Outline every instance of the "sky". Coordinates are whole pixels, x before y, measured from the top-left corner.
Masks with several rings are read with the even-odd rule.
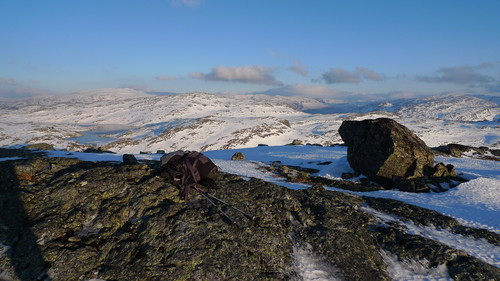
[[[343,101],[388,99],[451,93],[467,93],[500,96],[500,1],[494,0],[396,0],[364,1],[310,0],[4,0],[0,0],[0,97],[20,97],[48,94],[60,94],[104,88],[130,88],[152,92],[182,93],[196,91],[214,93],[260,93],[276,95],[313,97]]]

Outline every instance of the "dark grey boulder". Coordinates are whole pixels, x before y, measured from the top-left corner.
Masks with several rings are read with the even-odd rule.
[[[136,158],[133,154],[124,154],[123,157],[123,163],[126,164],[130,165],[131,164],[138,164],[138,162]]]
[[[391,184],[394,177],[402,177],[407,179],[424,177],[424,166],[433,166],[434,154],[425,143],[406,127],[391,119],[383,118],[359,121],[344,121],[339,129],[339,133],[348,147],[348,153],[347,157],[351,167],[356,171],[376,180],[382,184]]]

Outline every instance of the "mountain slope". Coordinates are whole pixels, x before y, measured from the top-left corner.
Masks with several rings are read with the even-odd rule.
[[[325,101],[300,97],[292,97],[257,95],[235,95],[229,96],[200,93],[158,96],[128,89],[104,89],[57,96],[47,96],[16,100],[0,100],[0,146],[40,142],[47,142],[63,149],[83,149],[92,143],[117,152],[129,152],[182,149],[197,150],[207,150],[252,147],[259,144],[282,145],[297,139],[305,143],[327,145],[343,142],[337,132],[342,120],[385,117],[392,118],[412,129],[430,146],[436,146],[456,141],[467,145],[500,147],[499,123],[495,121],[500,113],[500,107],[493,102],[470,96],[442,96],[350,107],[354,112],[333,111],[328,114],[311,114],[300,110],[329,106]]]

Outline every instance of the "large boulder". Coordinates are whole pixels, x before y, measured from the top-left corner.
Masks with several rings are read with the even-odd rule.
[[[424,177],[424,166],[433,166],[434,154],[425,143],[406,127],[391,119],[383,118],[359,121],[344,121],[339,129],[339,133],[348,147],[348,152],[347,157],[351,167],[356,171],[361,173],[383,184],[393,185],[393,178],[403,178],[408,179]]]

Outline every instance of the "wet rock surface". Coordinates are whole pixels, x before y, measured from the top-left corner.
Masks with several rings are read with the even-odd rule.
[[[340,192],[326,191],[320,184],[304,190],[291,190],[256,179],[245,180],[232,174],[222,174],[210,193],[254,215],[253,221],[228,206],[219,205],[237,224],[231,224],[199,194],[193,191],[188,202],[180,200],[178,188],[169,184],[157,174],[158,162],[130,164],[99,162],[88,162],[66,158],[45,158],[38,156],[32,159],[0,161],[0,277],[9,280],[92,280],[300,280],[294,266],[294,248],[307,245],[330,265],[339,269],[339,276],[346,280],[390,280],[381,252],[382,248],[402,258],[420,259],[424,258],[450,267],[450,276],[456,280],[485,280],[499,278],[500,270],[473,257],[428,239],[412,236],[395,227],[378,227],[376,217],[362,210],[361,206],[368,205],[389,213],[412,207],[365,198]],[[408,219],[424,224],[444,225],[458,229],[458,223],[445,216],[439,217],[430,211],[421,208],[409,212]],[[459,230],[498,244],[498,235],[489,231]]]

